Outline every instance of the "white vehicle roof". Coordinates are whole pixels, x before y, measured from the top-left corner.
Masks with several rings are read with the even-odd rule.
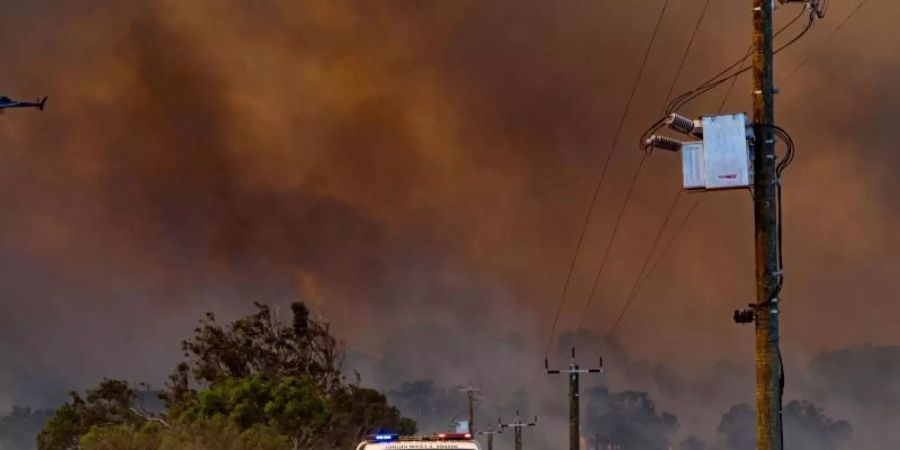
[[[438,433],[429,437],[401,437],[397,435],[385,434],[377,435],[359,444],[356,450],[480,450],[479,446],[469,433]]]
[[[357,450],[480,450],[478,444],[474,441],[398,441],[396,442],[375,443],[369,442],[363,442],[357,448]]]

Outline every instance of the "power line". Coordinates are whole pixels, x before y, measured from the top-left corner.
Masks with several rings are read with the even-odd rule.
[[[617,146],[626,120],[630,111],[653,46],[657,37],[661,24],[670,0],[665,0],[651,35],[650,41],[643,56],[623,112],[613,136],[611,144],[602,168],[601,173],[595,187],[574,253],[569,268],[560,297],[545,351],[545,356],[548,356],[551,348],[565,300],[571,281],[577,259],[583,246],[584,241],[597,199],[603,185],[613,155]]]
[[[802,31],[788,42],[775,50],[773,54],[781,51],[789,47],[806,35],[815,23],[817,16],[815,11],[810,13],[810,18],[807,24]]]
[[[679,190],[666,215],[662,225],[657,233],[651,246],[650,251],[644,261],[638,275],[633,284],[626,302],[626,306],[621,310],[612,327],[610,334],[614,332],[629,306],[629,303],[632,301],[651,260],[653,255],[666,227],[671,219],[681,196],[681,192]]]
[[[639,276],[634,286],[620,312],[612,326],[609,333],[611,335],[616,332],[624,317],[631,307],[641,291],[662,261],[665,254],[700,203],[703,197],[699,197],[690,208],[687,213],[676,226],[674,231],[662,249],[654,263],[650,267],[643,279]],[[679,191],[679,197],[676,197],[676,205],[681,193]],[[645,262],[645,266],[650,259],[649,257]],[[653,255],[652,248],[649,256]],[[660,235],[663,233],[661,229]],[[697,194],[701,196],[704,194]]]
[[[582,329],[594,297],[598,285],[605,267],[626,210],[637,183],[639,177],[647,156],[648,152],[642,152],[637,168],[633,176],[622,206],[619,211],[603,255],[589,295],[587,300],[579,322],[578,331]],[[703,6],[693,29],[686,48],[682,56],[668,91],[665,103],[667,105],[672,94],[680,78],[687,59],[690,53],[701,25],[706,15],[711,0],[706,0]],[[667,216],[666,222],[670,219]]]
[[[666,97],[665,103],[668,105],[689,54],[711,1],[707,0],[703,6],[701,12],[695,25],[685,51],[683,55],[677,71]],[[681,197],[681,191],[679,190],[672,202],[666,214],[662,224],[655,238],[648,255],[644,262],[632,288],[634,290],[643,276],[660,240],[663,233],[672,217],[674,212]]]
[[[744,67],[745,63],[752,54],[752,50],[748,48],[747,52],[739,60],[722,70],[693,90],[684,93],[674,99],[669,105],[666,114],[672,113],[686,105],[693,100],[730,80],[734,80],[740,75],[749,71],[750,67]],[[818,16],[815,10],[808,11],[809,19],[807,26],[796,36],[787,43],[774,50],[776,54],[786,49],[795,43],[807,33],[814,23]],[[803,15],[807,14],[807,8],[804,6],[796,16],[777,31],[774,36],[777,37],[787,30],[800,19]],[[662,125],[662,121],[658,121],[656,125],[657,129]],[[736,72],[730,74],[728,73],[737,67],[738,68]]]
[[[597,288],[616,237],[621,224],[621,220],[623,216],[631,197],[642,169],[643,165],[646,160],[647,153],[643,151],[637,169],[632,177],[630,185],[625,197],[625,200],[620,208],[609,239],[608,239],[599,268],[593,282],[588,298],[586,302],[579,321],[578,330],[581,331],[592,303]]]
[[[839,24],[832,32],[821,41],[821,45],[827,42],[831,39],[856,15],[869,0],[862,0]],[[810,53],[782,79],[781,83],[785,84],[815,56],[815,54]]]
[[[723,97],[718,109],[719,115],[723,111],[732,92],[736,84],[738,77],[734,77],[731,82],[726,91],[725,95]]]
[[[674,78],[666,95],[666,105],[671,98],[678,81],[680,77],[687,59],[693,46],[701,24],[705,17],[709,7],[711,0],[706,0],[701,10],[701,12],[694,27],[686,48],[684,53],[681,59]]]

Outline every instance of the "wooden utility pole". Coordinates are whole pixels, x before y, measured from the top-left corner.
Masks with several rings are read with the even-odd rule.
[[[499,430],[488,430],[486,431],[480,431],[476,434],[483,435],[487,435],[487,450],[493,450],[493,445],[494,435],[503,433]]]
[[[602,372],[602,357],[600,360],[600,366],[595,369],[580,369],[575,357],[575,348],[571,348],[571,361],[568,370],[555,370],[549,369],[549,362],[545,358],[545,369],[547,374],[557,374],[564,373],[568,375],[569,382],[569,450],[580,450],[580,393],[579,376],[583,373],[598,373]]]
[[[757,450],[782,450],[782,398],[783,383],[779,341],[779,280],[781,276],[778,260],[779,242],[777,223],[776,193],[777,185],[774,126],[773,35],[773,0],[753,0],[753,53],[752,60],[754,141],[753,145],[755,241],[756,265],[756,306],[755,310],[756,366]]]
[[[535,417],[533,422],[526,423],[521,421],[519,414],[519,411],[516,411],[516,421],[511,423],[503,423],[499,418],[498,420],[500,428],[513,428],[514,434],[515,450],[522,450],[523,446],[522,432],[523,428],[536,426],[537,422],[537,417]]]
[[[477,399],[477,394],[480,390],[470,385],[465,387],[460,388],[460,391],[466,393],[468,404],[469,432],[473,434],[477,433],[476,432],[475,425],[475,406]]]
[[[475,391],[469,390],[467,393],[468,406],[469,422],[469,432],[474,434],[475,430]]]

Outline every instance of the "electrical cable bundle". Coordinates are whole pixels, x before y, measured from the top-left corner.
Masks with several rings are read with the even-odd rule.
[[[794,159],[795,151],[795,145],[793,139],[787,131],[780,127],[772,124],[771,127],[779,139],[785,144],[787,148],[785,156],[777,163],[776,168],[777,226],[778,270],[778,283],[772,297],[773,299],[779,297],[783,284],[784,279],[783,270],[784,272],[782,245],[782,174],[790,165]]]
[[[853,19],[857,14],[866,4],[869,0],[862,0],[857,5],[832,31],[819,45],[821,45],[829,40],[843,28],[849,21]],[[811,54],[808,55],[787,74],[781,81],[782,85],[786,83],[815,56]],[[822,15],[824,15],[827,10],[829,4],[827,1],[822,9]]]
[[[641,135],[639,145],[642,150],[649,151],[647,144],[648,139],[657,131],[665,126],[669,116],[689,103],[704,94],[729,81],[734,80],[742,74],[751,70],[752,66],[743,66],[753,53],[751,49],[744,56],[709,79],[702,83],[695,89],[685,92],[671,100],[667,107],[664,115],[655,122]],[[774,50],[774,54],[781,52],[795,43],[807,34],[822,13],[820,9],[804,5],[799,14],[779,29],[774,35],[775,38],[788,29],[807,13],[809,20],[802,30],[788,42]]]

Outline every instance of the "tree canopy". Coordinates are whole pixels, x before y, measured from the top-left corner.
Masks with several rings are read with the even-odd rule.
[[[620,446],[624,448],[636,450],[658,450],[667,448],[670,438],[677,430],[679,425],[676,416],[666,412],[658,413],[655,405],[646,392],[628,391],[614,393],[603,387],[598,387],[591,392],[588,398],[587,420],[589,431],[603,443]]]
[[[88,390],[84,398],[72,391],[70,401],[56,411],[38,437],[38,450],[91,449],[260,449],[331,449],[352,447],[367,434],[385,428],[412,435],[417,425],[388,403],[381,392],[359,386],[358,378],[350,384],[343,375],[344,347],[330,334],[327,324],[314,319],[303,303],[293,303],[291,323],[285,325],[267,305],[257,304],[255,313],[226,325],[219,324],[212,313],[208,313],[189,339],[182,342],[185,360],[177,365],[160,397],[165,403],[165,411],[158,414],[145,411],[139,401],[140,393],[125,381],[104,379],[97,388]]]

